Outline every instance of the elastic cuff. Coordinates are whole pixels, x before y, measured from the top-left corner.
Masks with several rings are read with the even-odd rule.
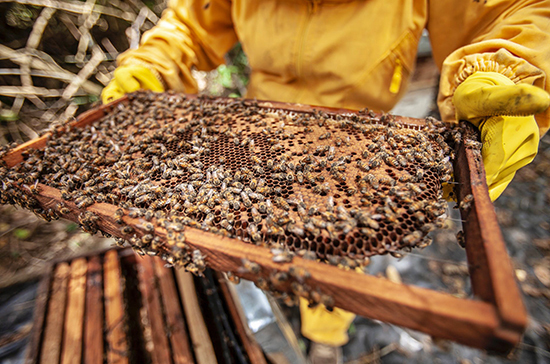
[[[455,121],[455,109],[452,100],[455,90],[463,81],[476,72],[495,72],[505,76],[516,84],[520,83],[535,84],[535,82],[540,83],[544,78],[544,72],[524,59],[514,55],[506,49],[502,48],[493,53],[485,53],[487,52],[468,54],[463,47],[447,57],[443,64],[442,69],[438,99],[438,103],[441,115],[442,121]],[[468,51],[482,49],[484,41],[466,47]]]

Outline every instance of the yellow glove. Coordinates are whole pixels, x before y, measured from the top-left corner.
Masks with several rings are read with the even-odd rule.
[[[104,104],[115,100],[123,96],[124,94],[136,91],[140,89],[153,90],[151,91],[160,92],[164,91],[164,87],[151,70],[146,67],[139,65],[123,65],[114,70],[114,76],[110,83],[103,89],[101,97]]]
[[[308,301],[300,296],[301,330],[303,336],[315,342],[333,346],[341,346],[347,343],[349,339],[347,332],[352,322],[356,315],[350,312],[335,307],[331,313],[323,305],[319,305],[313,308],[308,308]]]
[[[456,88],[453,98],[457,120],[467,120],[479,128],[483,145],[482,154],[490,196],[492,201],[496,200],[511,181],[517,170],[531,162],[537,153],[539,141],[539,129],[533,115],[542,112],[550,106],[550,95],[540,88],[525,84],[516,84],[504,75],[494,72],[475,72]]]

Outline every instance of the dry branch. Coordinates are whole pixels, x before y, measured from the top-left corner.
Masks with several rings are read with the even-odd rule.
[[[44,0],[17,0],[16,3],[35,6],[53,8],[51,9],[61,10],[73,13],[82,14],[87,12],[87,7],[85,3],[74,1],[45,0]],[[93,11],[106,15],[122,19],[132,23],[135,19],[136,15],[130,12],[121,11],[114,8],[95,4]],[[0,0],[1,3],[15,2],[8,0]]]
[[[30,66],[35,69],[45,71],[51,74],[51,77],[63,80],[72,80],[77,76],[73,73],[66,70],[59,66],[50,56],[43,52],[35,51],[36,54],[32,55]],[[17,64],[21,65],[24,60],[25,55],[23,51],[19,50],[15,50],[0,44],[0,58],[6,58]],[[84,81],[81,86],[85,94],[98,95],[101,93],[102,87],[90,81]],[[2,91],[6,92],[6,86],[2,86]],[[55,96],[47,96],[51,98]]]
[[[92,56],[90,60],[81,70],[65,89],[62,94],[62,98],[55,103],[47,112],[45,112],[42,118],[44,120],[51,121],[57,112],[59,110],[68,103],[71,98],[75,95],[82,85],[96,69],[99,64],[105,59],[105,55],[99,46],[95,46],[92,51]]]
[[[95,0],[88,0],[86,3],[88,11],[84,14],[82,16],[84,19],[81,26],[78,28],[80,35],[77,53],[75,56],[75,60],[78,62],[83,62],[86,56],[86,52],[90,45],[93,45],[93,39],[90,34],[90,30],[97,22],[102,14],[93,11]]]
[[[2,86],[0,89],[0,95],[8,96],[13,97],[21,96],[25,95],[26,96],[30,94],[41,97],[45,97],[49,98],[54,97],[61,97],[65,91],[62,89],[48,89],[43,87],[29,86],[26,87],[22,86]],[[88,94],[81,91],[72,96],[85,96]]]
[[[51,18],[56,11],[55,9],[48,8],[44,8],[35,22],[31,32],[27,40],[26,48],[24,49],[25,55],[24,60],[20,66],[21,71],[21,75],[20,77],[22,86],[33,86],[32,79],[30,75],[30,59],[29,54],[39,46],[43,33]],[[46,106],[44,102],[34,95],[28,95],[26,98],[28,99],[40,109],[44,109]],[[11,108],[13,113],[18,114],[23,104],[23,100],[19,100],[24,96],[19,96],[18,98]]]
[[[138,47],[141,34],[140,30],[146,18],[146,13],[145,9],[147,9],[146,7],[142,7],[136,19],[132,24],[130,30],[129,28],[130,32],[129,41],[130,49],[135,49]]]

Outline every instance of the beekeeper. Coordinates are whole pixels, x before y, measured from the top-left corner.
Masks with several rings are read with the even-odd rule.
[[[205,71],[214,69],[224,62],[224,54],[240,41],[252,71],[246,97],[352,109],[390,110],[404,94],[414,67],[419,40],[424,28],[429,31],[434,59],[441,72],[438,104],[443,121],[468,120],[480,129],[483,143],[482,151],[491,198],[496,199],[511,181],[517,170],[532,161],[537,152],[539,139],[550,126],[549,95],[544,91],[550,88],[550,1],[466,0],[406,0],[394,1],[372,0],[264,0],[260,1],[224,0],[171,0],[159,23],[143,35],[140,46],[119,56],[113,80],[103,91],[102,100],[107,102],[139,89],[161,91],[169,89],[190,93],[197,93],[197,85],[191,74],[193,68]],[[313,341],[335,347],[345,344],[348,340],[346,331],[354,315],[337,309],[332,315],[323,309],[310,310],[302,305],[302,333]]]

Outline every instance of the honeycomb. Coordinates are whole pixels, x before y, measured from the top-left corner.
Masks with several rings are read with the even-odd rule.
[[[442,183],[451,180],[453,152],[447,142],[449,131],[445,125],[433,119],[427,119],[421,124],[400,123],[393,115],[380,115],[364,110],[357,112],[306,111],[268,107],[251,100],[198,98],[170,92],[164,93],[137,92],[128,96],[128,101],[117,105],[110,113],[86,127],[56,131],[44,149],[26,151],[23,162],[10,169],[3,167],[0,172],[3,187],[0,192],[0,203],[17,203],[28,208],[38,209],[28,201],[38,183],[60,189],[64,199],[74,201],[82,211],[95,202],[106,202],[119,206],[118,214],[129,214],[155,223],[189,225],[251,243],[297,253],[333,263],[359,264],[373,255],[398,252],[430,244],[429,232],[440,226],[447,205],[442,196]],[[154,253],[160,244],[152,235],[132,237],[129,241],[140,253]],[[84,228],[94,232],[93,216],[82,212],[80,222]],[[61,203],[54,211],[37,211],[48,218],[63,217],[64,211]],[[177,234],[172,237],[167,244],[177,251]],[[11,187],[17,180],[23,187],[19,190]]]

